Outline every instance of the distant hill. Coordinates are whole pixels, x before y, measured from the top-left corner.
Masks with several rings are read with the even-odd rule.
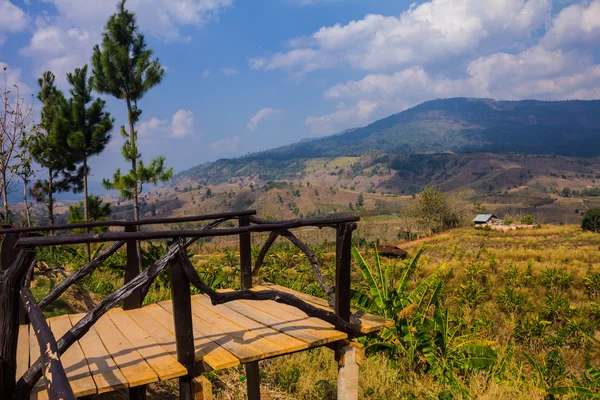
[[[428,101],[412,108],[377,121],[364,127],[348,130],[339,134],[312,140],[305,140],[294,144],[233,159],[223,159],[213,163],[197,166],[179,174],[179,178],[191,178],[213,184],[222,183],[233,177],[259,177],[263,180],[283,179],[303,172],[305,159],[349,156],[360,157],[372,152],[390,155],[405,155],[441,153],[469,153],[478,152],[544,154],[578,157],[595,157],[600,155],[600,100],[584,101],[539,101],[535,100],[515,101],[498,101],[486,99],[452,98]]]

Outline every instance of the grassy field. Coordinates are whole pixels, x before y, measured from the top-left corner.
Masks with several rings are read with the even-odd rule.
[[[396,327],[378,337],[363,339],[369,357],[361,369],[361,399],[403,398],[476,398],[480,399],[559,398],[578,384],[596,394],[600,383],[585,377],[586,367],[597,366],[598,346],[596,335],[600,328],[600,236],[582,231],[576,224],[499,233],[469,228],[456,229],[407,247],[410,259],[424,246],[418,262],[410,267],[408,261],[381,259],[381,269],[389,271],[388,277],[394,293],[388,304],[370,310],[395,319]],[[264,399],[335,399],[336,367],[331,350],[319,349],[261,362]],[[269,253],[259,279],[280,284],[323,297],[304,256],[294,248],[282,242]],[[191,250],[192,261],[205,280],[215,288],[237,287],[239,279],[238,257],[234,242],[201,243]],[[122,284],[122,256],[119,252],[104,267],[85,280],[51,310],[51,314],[84,310]],[[65,274],[81,265],[81,251],[40,253],[50,268],[38,271],[33,287],[37,297],[41,297]],[[361,222],[356,237],[357,250],[375,272],[375,257],[370,243],[381,236],[393,241],[396,219],[380,217]],[[334,249],[332,233],[323,230],[306,230],[299,233],[311,246],[322,261],[324,277],[331,282],[334,275]],[[217,399],[241,399],[245,386],[242,368],[209,374]],[[356,261],[353,265],[354,289],[366,298],[373,296]],[[169,298],[168,280],[158,279],[148,296],[147,302]],[[174,386],[167,383],[153,387],[154,398],[174,397]],[[412,304],[410,294],[425,282],[430,282],[421,304]],[[146,249],[147,262],[160,256],[165,246],[159,244]],[[256,236],[252,242],[257,249],[263,238]],[[62,265],[66,271],[59,272],[51,265]],[[374,271],[375,282],[380,279]]]

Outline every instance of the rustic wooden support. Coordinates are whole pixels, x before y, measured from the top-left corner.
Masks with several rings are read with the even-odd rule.
[[[252,274],[254,277],[258,276],[258,273],[264,262],[264,259],[275,241],[279,236],[280,232],[276,231],[272,231],[260,250],[255,262]]]
[[[6,228],[0,229],[0,234],[51,231],[80,229],[100,227],[120,227],[165,224],[169,224],[189,222],[196,222],[219,219],[223,218],[230,219],[245,215],[252,215],[256,214],[256,210],[246,210],[248,211],[227,212],[223,213],[194,216],[166,218],[143,219],[136,221],[108,221],[96,222],[78,223],[32,227]]]
[[[252,271],[251,248],[251,234],[248,232],[240,234],[239,238],[240,246],[240,259],[241,285],[242,291],[249,291],[252,287]],[[260,400],[260,373],[258,361],[254,361],[246,364],[245,363],[247,392],[248,400]],[[243,216],[239,218],[239,227],[246,227],[250,226],[250,221],[248,216]]]
[[[345,321],[350,321],[351,314],[350,305],[351,263],[352,232],[356,225],[352,223],[343,223],[338,225],[336,232],[336,280],[335,303],[335,311],[338,316]]]
[[[351,334],[358,334],[360,330],[359,326],[344,320],[335,313],[314,306],[302,300],[291,294],[274,290],[262,290],[258,291],[248,290],[225,292],[217,292],[202,281],[192,264],[187,258],[182,258],[182,265],[190,283],[201,291],[209,296],[213,305],[222,304],[232,301],[239,300],[272,300],[283,304],[287,304],[295,307],[306,313],[308,316],[319,318],[332,324],[338,330]]]
[[[184,250],[184,245],[178,242],[170,246],[166,255],[152,265],[131,281],[109,295],[92,310],[78,322],[61,338],[57,342],[59,354],[63,354],[73,343],[85,335],[93,325],[101,317],[135,291],[147,283],[152,281],[167,267],[170,261],[176,257],[180,250]],[[12,400],[19,400],[25,398],[42,375],[40,360],[38,360],[26,371],[22,378],[18,381],[12,396]],[[3,309],[3,305],[0,301],[0,316]],[[13,348],[16,352],[16,335]],[[0,318],[0,327],[1,329],[3,321]],[[12,375],[13,382],[15,373],[13,370]],[[31,250],[23,250],[22,252],[26,251],[31,252]],[[0,288],[2,279],[0,276]],[[0,335],[3,331],[0,329]]]
[[[73,284],[86,276],[92,272],[121,247],[126,242],[120,241],[112,244],[111,246],[96,257],[89,263],[74,273],[70,275],[63,281],[50,291],[50,293],[43,298],[39,303],[39,307],[43,309],[68,289]]]
[[[126,241],[127,264],[125,270],[124,281],[125,285],[141,273],[140,250],[139,243],[135,239]],[[126,310],[140,308],[142,304],[141,290],[137,290],[124,300],[123,309]],[[125,226],[125,232],[132,233],[138,231],[138,226]]]
[[[33,260],[34,254],[33,249],[23,249],[17,253],[16,257],[8,269],[4,264],[5,269],[0,275],[0,386],[0,400],[9,398],[15,387],[16,361],[16,356],[19,326],[20,288],[23,285],[26,273]]]
[[[194,400],[213,400],[212,391],[212,385],[210,381],[205,376],[201,375],[196,377],[192,380],[194,386],[195,394]]]
[[[195,366],[195,361],[194,340],[192,318],[191,299],[190,284],[183,269],[181,261],[182,253],[185,258],[185,250],[179,252],[179,257],[174,258],[170,263],[171,292],[173,309],[177,355],[177,359],[188,371],[187,375],[179,378],[179,391],[181,400],[193,400],[195,387],[192,379],[196,375]],[[183,240],[178,240],[183,249],[185,244]]]
[[[281,235],[285,237],[289,240],[301,250],[306,255],[313,270],[316,279],[320,286],[327,295],[329,304],[332,307],[334,307],[335,298],[334,291],[328,286],[320,272],[319,265],[319,260],[309,247],[304,243],[297,238],[294,234],[287,230],[281,231]]]
[[[276,239],[281,235],[288,239],[306,255],[313,270],[313,272],[317,281],[328,297],[329,306],[334,307],[334,291],[328,286],[320,272],[319,267],[319,260],[309,247],[301,241],[292,233],[288,230],[284,230],[282,231],[275,231],[270,234],[267,240],[261,249],[257,258],[252,272],[253,276],[257,276],[260,269],[264,262],[264,259],[268,251]]]
[[[6,233],[8,234],[3,234],[1,247],[0,248],[0,265],[2,270],[8,269],[12,264],[17,256],[18,250],[15,249],[15,246],[19,238],[19,234],[15,233]]]
[[[292,220],[284,223],[276,224],[271,224],[255,225],[233,228],[190,230],[179,230],[144,232],[111,232],[87,234],[62,235],[49,237],[21,237],[17,243],[17,247],[48,246],[101,242],[124,240],[144,240],[167,239],[175,239],[179,237],[195,238],[228,236],[239,235],[244,233],[261,232],[265,232],[298,228],[307,226],[322,227],[327,227],[338,224],[344,224],[354,222],[359,218],[343,217],[345,218],[339,218],[307,220]]]
[[[358,400],[358,380],[359,366],[357,362],[357,354],[359,350],[355,347],[351,346],[344,346],[339,350],[340,356],[338,368],[338,387],[337,400]]]
[[[43,364],[44,374],[44,381],[48,395],[51,400],[75,400],[76,398],[71,388],[63,366],[59,356],[57,344],[55,338],[46,321],[41,309],[36,303],[31,291],[26,287],[22,287],[20,292],[22,301],[28,315],[40,348],[40,356]]]

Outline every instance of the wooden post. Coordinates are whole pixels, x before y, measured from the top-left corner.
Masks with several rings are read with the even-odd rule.
[[[194,400],[194,395],[195,388],[192,380],[196,373],[195,368],[195,356],[192,317],[191,299],[190,284],[185,274],[180,260],[177,256],[170,265],[171,291],[177,353],[177,359],[188,371],[187,375],[179,378],[180,400]]]
[[[358,349],[352,346],[344,346],[339,350],[340,356],[338,368],[338,389],[337,400],[357,400],[358,396],[358,377],[359,367],[357,361],[357,353]]]
[[[20,287],[23,285],[26,273],[33,260],[34,254],[33,249],[24,249],[19,251],[11,266],[3,265],[4,270],[0,275],[0,392],[0,400],[9,399],[15,387],[16,361],[16,353],[19,327]]]
[[[354,223],[342,223],[337,226],[336,233],[336,279],[335,302],[335,310],[336,314],[346,321],[350,321],[350,304],[351,258],[352,234],[354,227]]]
[[[125,285],[138,275],[140,274],[141,268],[139,254],[138,250],[139,246],[136,240],[129,240],[126,244],[127,262],[124,279]],[[141,291],[137,290],[124,300],[124,309],[127,310],[140,308],[142,304]],[[125,226],[125,232],[137,232],[137,226]]]
[[[240,236],[240,258],[241,286],[242,290],[248,290],[252,288],[252,268],[251,245],[251,233],[242,233]],[[245,364],[247,389],[248,400],[260,400],[260,374],[258,362],[256,361]],[[239,216],[239,227],[250,226],[250,220],[248,216]]]
[[[349,323],[351,313],[350,308],[351,261],[352,232],[355,226],[353,223],[343,223],[337,225],[336,232],[336,279],[335,302],[335,313]],[[356,362],[356,349],[350,346],[346,346],[340,342],[336,354],[336,359],[339,363],[338,370],[338,400],[356,400],[358,396],[358,366]]]
[[[210,381],[204,376],[200,375],[200,376],[193,378],[193,382],[195,389],[195,396],[194,400],[213,400],[212,391],[212,385]]]
[[[127,263],[124,276],[124,283],[125,285],[141,273],[141,266],[140,261],[139,246],[137,240],[130,240],[126,242],[126,253]],[[142,304],[141,290],[139,289],[135,291],[123,301],[123,309],[126,310],[140,308]],[[146,385],[142,385],[135,387],[129,388],[129,400],[146,400]],[[138,227],[136,226],[125,226],[125,232],[138,232]]]

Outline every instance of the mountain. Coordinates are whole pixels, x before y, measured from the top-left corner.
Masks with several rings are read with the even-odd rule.
[[[179,174],[179,176],[202,180],[216,185],[236,176],[259,176],[264,180],[273,180],[295,175],[304,169],[303,160],[310,159],[348,156],[357,157],[373,152],[394,156],[400,155],[486,152],[503,153],[548,154],[577,157],[595,157],[600,155],[600,100],[546,101],[529,100],[521,101],[499,101],[488,99],[451,98],[428,101],[412,108],[374,122],[364,127],[348,130],[336,135],[301,142],[233,159],[222,159],[215,162],[194,167]]]

